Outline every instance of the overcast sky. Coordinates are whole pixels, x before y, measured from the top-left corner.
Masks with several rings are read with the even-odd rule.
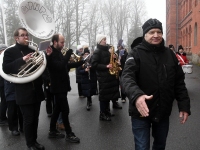
[[[163,26],[164,38],[166,34],[165,35],[166,29],[166,0],[144,0],[146,5],[147,17],[148,18],[155,18],[162,22]]]

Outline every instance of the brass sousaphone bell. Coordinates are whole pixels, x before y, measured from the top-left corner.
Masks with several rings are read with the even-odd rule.
[[[27,30],[30,33],[34,36],[41,39],[48,39],[52,37],[55,32],[55,23],[53,17],[53,16],[50,12],[40,1],[34,0],[26,0],[22,2],[21,2],[19,6],[19,17],[22,24]],[[28,61],[27,62],[24,66],[21,66],[21,67],[18,74],[5,74],[2,69],[3,59],[4,55],[4,51],[0,56],[0,75],[5,79],[11,82],[20,84],[30,82],[34,80],[40,76],[42,74],[46,67],[47,62],[46,61],[45,55],[43,51],[38,51],[38,46],[35,44],[34,46],[29,45],[29,47],[35,50],[35,52],[32,59]],[[26,41],[32,44],[34,44],[34,42],[30,41]],[[11,47],[15,45],[10,46]]]

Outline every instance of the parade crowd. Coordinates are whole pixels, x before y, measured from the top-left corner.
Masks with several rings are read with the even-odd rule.
[[[111,107],[114,109],[123,109],[119,104],[119,100],[123,103],[129,102],[129,110],[127,110],[131,118],[132,132],[134,136],[134,140],[129,141],[135,143],[135,150],[150,150],[150,136],[152,135],[154,140],[152,150],[165,150],[170,121],[169,117],[171,114],[173,102],[176,99],[179,110],[180,123],[183,124],[187,121],[189,115],[191,115],[190,108],[190,101],[184,80],[185,76],[181,66],[189,64],[183,46],[179,45],[177,53],[173,45],[165,46],[165,42],[163,38],[163,32],[162,23],[156,19],[149,19],[142,25],[143,35],[135,39],[130,46],[125,45],[123,39],[119,39],[116,45],[117,49],[115,51],[115,45],[107,44],[107,35],[101,34],[97,34],[96,39],[96,45],[95,49],[91,49],[88,45],[78,45],[76,50],[69,49],[65,49],[65,43],[67,39],[60,33],[55,33],[51,39],[51,44],[44,52],[47,63],[46,67],[40,76],[30,81],[21,83],[14,83],[0,76],[0,94],[1,98],[0,109],[0,126],[7,125],[13,136],[18,136],[24,132],[27,148],[29,150],[44,150],[45,146],[37,142],[37,134],[41,102],[46,100],[46,110],[47,116],[51,118],[49,126],[48,138],[64,138],[67,142],[80,143],[80,138],[75,135],[69,121],[70,110],[68,102],[68,94],[71,90],[71,84],[77,84],[77,95],[81,99],[87,99],[85,106],[87,112],[92,109],[92,97],[98,94],[99,104],[99,119],[102,121],[111,121],[114,115],[111,111]],[[5,74],[18,74],[19,70],[31,60],[35,51],[29,45],[29,34],[26,28],[21,27],[15,30],[14,35],[15,45],[9,47],[4,44],[0,44],[1,55],[4,50],[2,69]],[[76,78],[76,83],[71,83],[69,73],[72,68],[75,68]],[[64,130],[65,134],[59,131]]]

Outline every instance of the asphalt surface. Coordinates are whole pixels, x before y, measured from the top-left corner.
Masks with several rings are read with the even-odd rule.
[[[91,110],[89,111],[86,110],[86,98],[80,99],[77,94],[77,85],[75,82],[75,77],[74,72],[70,73],[71,78],[71,82],[72,90],[69,94],[68,97],[70,108],[70,115],[69,117],[73,132],[81,139],[80,143],[70,143],[62,139],[49,139],[48,136],[50,118],[47,116],[45,106],[45,101],[42,102],[40,116],[38,131],[38,142],[44,145],[46,150],[134,150],[134,146],[133,135],[131,129],[131,123],[130,118],[128,115],[128,101],[123,104],[119,98],[119,103],[123,108],[120,110],[112,109],[112,102],[111,105],[111,110],[115,115],[110,122],[100,121],[99,118],[99,105],[98,96],[92,96],[93,101]],[[193,68],[193,74],[186,74],[186,84],[191,100],[191,110],[192,114],[184,125],[180,124],[178,111],[176,101],[174,103],[172,114],[170,118],[170,128],[167,143],[166,150],[200,150],[200,120],[199,122],[200,116],[200,67],[195,65]],[[0,150],[26,150],[26,146],[25,142],[24,133],[16,137],[12,136],[7,126],[0,126]],[[151,142],[154,140],[152,138]]]

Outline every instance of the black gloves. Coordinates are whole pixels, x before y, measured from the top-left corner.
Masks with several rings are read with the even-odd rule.
[[[70,55],[70,57],[73,52],[72,48],[71,50],[70,48],[66,53],[66,55]]]
[[[64,56],[67,63],[69,61],[71,56],[73,52],[72,48],[71,50],[70,48],[66,53],[67,54]]]

